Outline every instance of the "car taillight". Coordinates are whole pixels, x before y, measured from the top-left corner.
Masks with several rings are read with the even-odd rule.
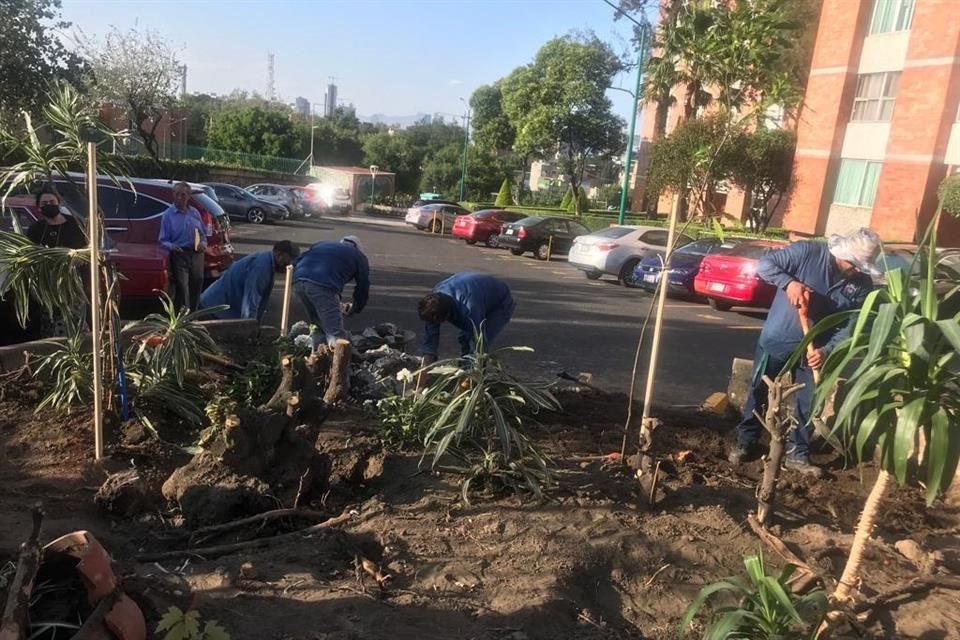
[[[615,249],[620,245],[618,243],[610,242],[600,242],[594,246],[600,251],[609,251]]]
[[[206,237],[210,238],[213,236],[214,230],[214,221],[213,217],[210,213],[205,210],[200,210],[200,216],[205,228]]]
[[[708,262],[705,261],[701,263],[699,270],[700,273],[705,273],[710,270],[710,267]]]
[[[525,227],[520,227],[517,233],[518,238],[525,238],[527,234],[526,229]]]
[[[745,279],[749,279],[757,277],[757,265],[754,263],[749,263],[742,266],[740,270],[740,276]]]

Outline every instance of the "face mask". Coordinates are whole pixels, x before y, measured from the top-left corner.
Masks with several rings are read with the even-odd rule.
[[[49,203],[41,206],[40,210],[43,216],[50,219],[57,217],[60,213],[60,206],[56,204],[49,204]]]

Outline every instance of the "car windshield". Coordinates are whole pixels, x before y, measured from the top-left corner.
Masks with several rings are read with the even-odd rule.
[[[713,247],[715,243],[708,241],[696,241],[676,249],[677,253],[691,254],[696,255],[707,255]]]
[[[615,239],[621,238],[637,230],[627,227],[613,226],[615,227],[608,227],[593,233],[591,235],[599,237]]]
[[[754,259],[758,259],[768,252],[782,248],[782,246],[773,246],[764,244],[742,243],[730,250],[726,255]]]

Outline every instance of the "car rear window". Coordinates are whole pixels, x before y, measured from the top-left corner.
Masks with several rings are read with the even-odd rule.
[[[217,201],[210,197],[206,194],[201,192],[199,193],[193,193],[193,198],[205,209],[212,215],[218,219],[225,219],[227,214]]]
[[[473,213],[472,217],[483,220],[491,219],[502,211],[495,209],[483,209],[485,210],[480,210]]]
[[[594,233],[593,235],[606,238],[619,239],[637,230],[625,227],[614,226],[605,228]]]
[[[545,218],[537,216],[530,217],[524,218],[514,223],[519,226],[524,226],[524,227],[537,225],[545,220]]]
[[[757,259],[769,252],[783,248],[782,246],[772,246],[763,244],[745,243],[741,243],[725,254],[727,255],[748,258]]]

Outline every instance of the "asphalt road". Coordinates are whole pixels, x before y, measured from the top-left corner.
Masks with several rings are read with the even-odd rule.
[[[368,218],[359,213],[350,218],[330,218],[289,221],[274,225],[234,224],[232,240],[239,255],[269,249],[276,240],[289,239],[305,248],[315,242],[338,239],[350,233],[359,236],[371,265],[371,297],[363,314],[345,319],[350,330],[358,331],[381,322],[392,322],[423,335],[416,311],[417,301],[442,279],[457,271],[483,271],[500,277],[510,285],[517,305],[512,321],[498,339],[498,346],[523,345],[535,348],[535,353],[514,355],[511,362],[525,374],[551,377],[560,371],[593,373],[593,383],[610,391],[628,391],[641,326],[653,297],[639,290],[624,288],[612,280],[588,281],[581,272],[567,265],[564,259],[541,263],[528,255],[516,258],[505,251],[467,246],[463,241],[419,232],[398,221]],[[671,299],[667,301],[655,404],[698,405],[709,393],[726,388],[733,357],[751,357],[763,318],[756,313],[714,312],[704,304]],[[278,277],[264,322],[279,326],[283,277]],[[441,333],[441,357],[458,355],[457,330],[449,324]],[[646,333],[644,355],[638,373],[641,396],[646,375],[646,352],[653,333],[652,319]],[[292,322],[307,317],[295,299],[291,311]]]

